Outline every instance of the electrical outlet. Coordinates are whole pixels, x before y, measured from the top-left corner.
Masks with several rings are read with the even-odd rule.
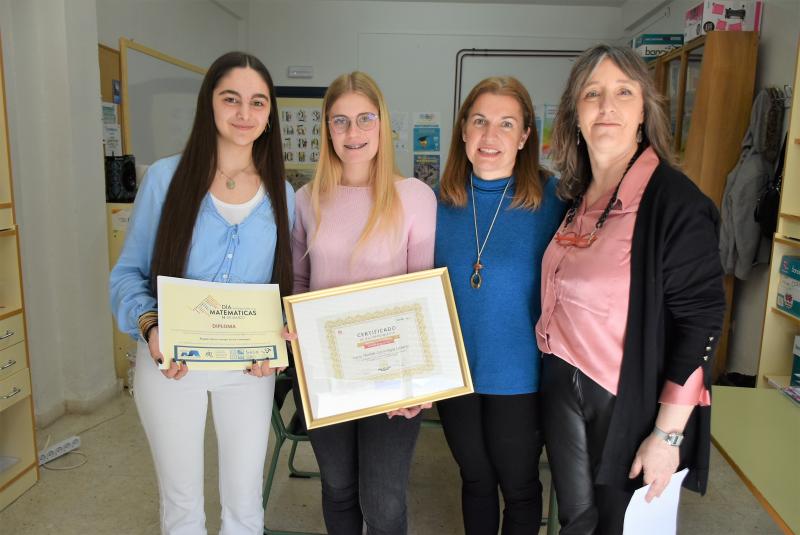
[[[79,436],[73,436],[55,444],[46,449],[39,451],[39,464],[40,466],[53,460],[80,447],[81,443]]]

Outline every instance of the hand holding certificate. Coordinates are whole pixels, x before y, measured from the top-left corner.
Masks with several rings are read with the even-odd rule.
[[[157,280],[159,311],[159,346],[165,360],[159,368],[168,369],[171,360],[187,363],[191,370],[239,370],[247,368],[255,361],[268,361],[271,368],[288,366],[287,346],[281,335],[283,319],[278,286],[271,284],[238,284],[210,282],[159,276]]]
[[[301,294],[284,298],[290,330],[299,336],[293,347],[304,412],[309,429],[447,398],[472,392],[472,384],[447,271],[443,268]]]

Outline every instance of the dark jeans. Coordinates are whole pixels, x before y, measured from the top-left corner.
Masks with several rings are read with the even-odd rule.
[[[541,382],[543,428],[552,475],[557,497],[561,535],[610,535],[622,533],[625,511],[632,495],[627,491],[604,485],[595,484],[595,475],[599,465],[616,397],[561,358],[551,355],[543,355]]]
[[[462,511],[465,535],[496,535],[500,524],[498,485],[502,491],[504,502],[502,535],[538,534],[542,512],[542,486],[539,479],[538,466],[542,443],[539,421],[539,394],[533,393],[518,395],[499,395],[471,394],[438,402],[438,409],[448,444],[460,469],[462,481]]]
[[[406,494],[411,460],[420,427],[421,415],[409,420],[399,415],[389,419],[383,414],[308,431],[321,474],[323,515],[329,535],[361,535],[364,522],[369,535],[404,535],[407,531],[407,515]]]

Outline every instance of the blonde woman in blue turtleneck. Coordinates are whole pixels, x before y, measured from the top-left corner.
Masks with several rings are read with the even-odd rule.
[[[447,440],[461,471],[464,530],[467,535],[496,535],[500,526],[498,485],[502,491],[505,506],[501,534],[537,534],[542,512],[542,489],[537,469],[542,446],[539,416],[538,385],[540,359],[534,329],[540,313],[540,271],[542,255],[564,214],[565,206],[555,195],[555,179],[540,168],[533,107],[529,94],[519,81],[508,76],[485,79],[474,87],[461,106],[438,196],[435,266],[448,267],[476,393],[437,403]]]

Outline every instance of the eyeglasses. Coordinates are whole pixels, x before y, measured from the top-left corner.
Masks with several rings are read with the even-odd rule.
[[[597,230],[596,228],[590,233],[579,235],[573,231],[561,231],[557,233],[554,238],[557,244],[565,247],[572,246],[579,248],[587,248],[593,244],[597,239]]]
[[[367,131],[374,129],[377,124],[379,117],[377,114],[369,112],[364,112],[356,116],[355,123],[360,130]],[[352,121],[349,117],[342,115],[334,115],[329,120],[329,125],[332,130],[339,134],[347,132],[350,128]]]

